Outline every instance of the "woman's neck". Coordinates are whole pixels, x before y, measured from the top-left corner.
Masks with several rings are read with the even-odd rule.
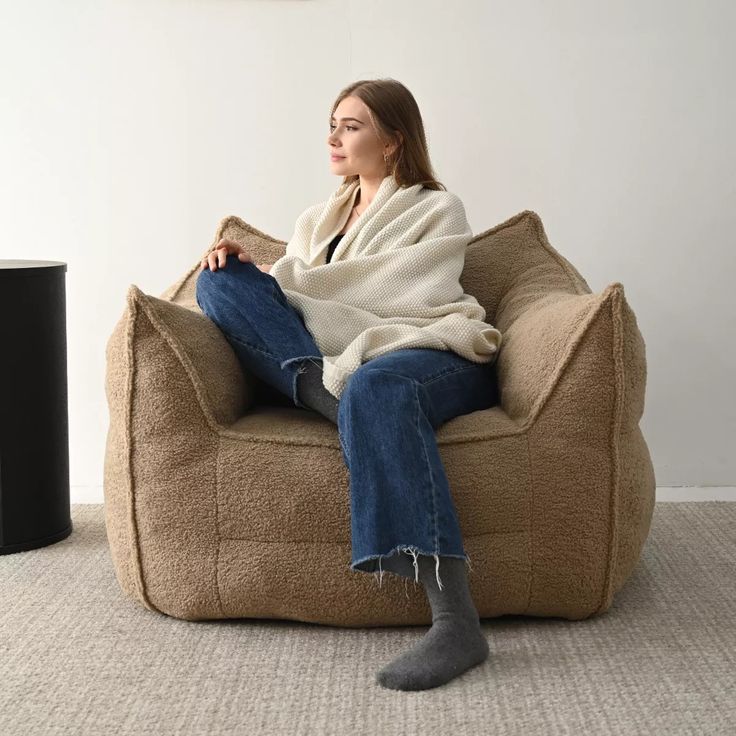
[[[363,212],[370,204],[373,200],[385,177],[377,178],[373,177],[369,178],[359,174],[359,182],[358,193],[354,204],[357,208],[359,212]]]

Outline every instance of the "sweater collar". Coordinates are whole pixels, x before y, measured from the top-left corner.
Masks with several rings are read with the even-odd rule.
[[[318,264],[322,253],[348,220],[355,203],[361,181],[357,179],[340,186],[326,202],[316,222],[310,243],[310,258],[312,265]],[[340,240],[331,260],[336,260],[349,246],[365,223],[373,217],[399,188],[393,176],[389,175],[383,179],[372,201]]]

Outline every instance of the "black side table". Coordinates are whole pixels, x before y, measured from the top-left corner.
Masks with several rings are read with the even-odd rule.
[[[72,533],[72,524],[70,511],[65,273],[68,267],[65,262],[37,260],[0,260],[0,555],[38,548],[60,541]]]

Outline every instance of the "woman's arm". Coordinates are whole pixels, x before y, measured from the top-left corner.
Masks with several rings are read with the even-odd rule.
[[[273,264],[256,264],[258,269],[264,272],[269,273]]]

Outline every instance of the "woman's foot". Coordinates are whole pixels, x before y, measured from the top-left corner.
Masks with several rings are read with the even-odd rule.
[[[436,687],[445,683],[485,660],[489,654],[489,646],[481,629],[478,613],[470,596],[464,559],[451,557],[416,554],[418,576],[423,585],[432,609],[432,626],[422,639],[407,651],[397,657],[379,671],[376,677],[378,684],[391,689],[418,690]],[[442,582],[441,589],[438,581],[438,576]]]
[[[419,642],[391,662],[378,672],[376,680],[383,687],[400,690],[419,690],[437,687],[453,679],[472,667],[485,661],[489,654],[489,647],[478,623],[449,620],[437,620]]]

